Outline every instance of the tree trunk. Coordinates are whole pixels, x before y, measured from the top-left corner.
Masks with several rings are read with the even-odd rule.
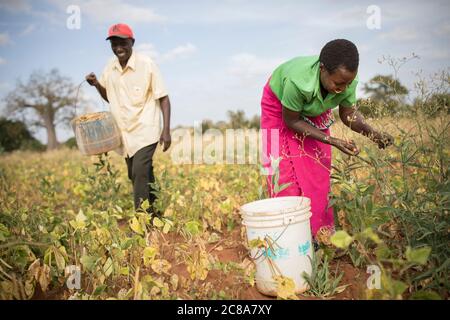
[[[45,127],[47,131],[47,151],[53,150],[58,148],[59,144],[57,140],[55,126],[51,117],[45,115],[44,119]]]

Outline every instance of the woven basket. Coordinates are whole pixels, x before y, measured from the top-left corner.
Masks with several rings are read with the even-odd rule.
[[[96,155],[111,151],[122,146],[121,134],[117,124],[110,112],[97,112],[87,114],[74,118],[71,123],[80,152],[85,155]]]

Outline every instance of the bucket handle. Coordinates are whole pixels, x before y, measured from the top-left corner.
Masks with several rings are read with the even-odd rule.
[[[257,253],[256,253],[255,257],[252,257],[250,251],[249,253],[250,259],[254,261],[258,260],[261,256],[263,256],[265,251],[264,250],[258,249]],[[277,242],[281,237],[287,229],[291,223],[289,221],[287,224],[283,223],[286,225],[282,232],[281,231],[280,235],[272,242],[276,244]],[[265,240],[268,235],[266,234],[264,238]],[[268,258],[267,255],[266,258]],[[284,222],[286,221],[285,219]],[[291,217],[293,217],[292,215]],[[288,216],[287,218],[289,218]]]
[[[296,215],[290,215],[292,216],[287,216],[283,217],[283,224],[287,226],[294,222],[296,219],[295,220]]]

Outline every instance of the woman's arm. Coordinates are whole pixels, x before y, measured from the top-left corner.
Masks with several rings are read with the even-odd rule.
[[[357,155],[359,152],[354,142],[352,141],[346,141],[326,135],[325,133],[304,121],[300,119],[300,113],[298,112],[292,111],[284,107],[282,109],[282,115],[287,127],[297,133],[307,135],[312,138],[322,142],[336,147],[346,154],[351,155]]]
[[[386,133],[382,133],[374,129],[367,123],[362,115],[353,107],[347,107],[339,106],[339,114],[340,118],[345,125],[354,131],[368,137],[373,141],[378,144],[378,148],[385,148],[393,143],[393,137]]]

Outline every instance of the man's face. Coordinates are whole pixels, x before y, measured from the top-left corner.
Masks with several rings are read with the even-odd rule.
[[[336,69],[330,74],[322,64],[320,67],[320,80],[324,88],[330,93],[337,94],[343,92],[351,83],[356,77],[357,71],[352,72],[347,70],[346,68],[341,66]]]
[[[123,39],[123,38],[116,37],[112,37],[111,39],[110,37],[111,46],[113,53],[118,57],[119,61],[127,61],[131,55],[132,53],[132,49],[134,42],[134,40],[130,38]]]

